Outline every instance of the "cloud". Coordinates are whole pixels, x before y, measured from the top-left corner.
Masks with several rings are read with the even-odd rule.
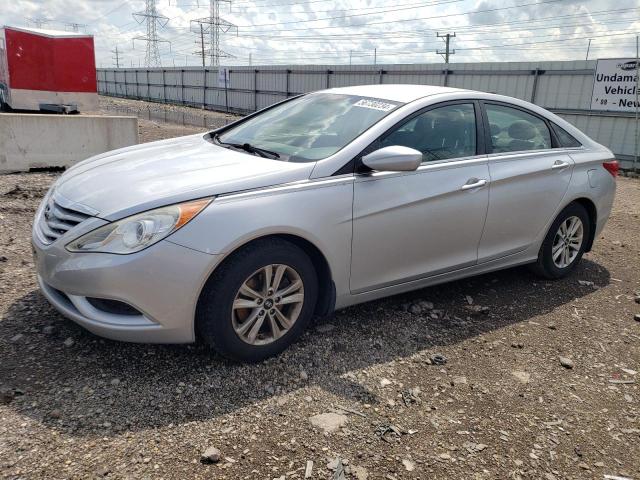
[[[442,40],[436,38],[436,32],[457,32],[451,46],[457,50],[452,62],[535,60],[564,60],[584,58],[588,38],[592,38],[591,58],[635,55],[634,35],[640,31],[640,11],[637,0],[563,0],[552,2],[545,0],[401,0],[392,3],[380,0],[237,0],[230,4],[221,2],[220,15],[239,27],[221,35],[222,48],[236,56],[232,59],[223,59],[222,64],[247,65],[250,55],[253,64],[316,64],[349,63],[371,63],[376,48],[378,63],[436,63],[442,61],[435,51],[444,47]],[[144,64],[145,43],[132,38],[146,36],[146,26],[133,19],[132,13],[144,10],[145,2],[141,0],[14,0],[4,2],[0,15],[0,24],[25,26],[29,17],[47,19],[46,28],[65,29],[68,22],[86,24],[86,31],[95,35],[97,64],[110,67],[113,63],[112,50],[118,45],[121,61],[125,66]],[[198,48],[199,36],[191,31],[191,20],[209,16],[207,0],[157,0],[157,11],[170,19],[166,27],[158,29],[158,35],[172,43],[159,45],[164,65],[200,65],[200,60],[195,53]]]

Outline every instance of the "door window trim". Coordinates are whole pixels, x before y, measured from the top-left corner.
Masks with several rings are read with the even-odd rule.
[[[480,105],[485,126],[484,135],[485,139],[486,151],[488,155],[503,155],[518,153],[539,153],[550,152],[554,150],[566,148],[562,146],[557,137],[555,132],[551,126],[551,121],[545,117],[524,107],[506,102],[502,102],[497,100],[479,100]],[[503,152],[494,152],[491,137],[490,125],[486,108],[487,105],[492,105],[510,108],[521,111],[535,117],[544,122],[549,132],[551,143],[551,148],[538,149],[532,150],[522,150]]]
[[[336,173],[346,173],[344,169],[349,169],[349,165],[353,162],[353,169],[354,173],[367,173],[371,171],[364,166],[361,159],[365,155],[379,149],[380,142],[386,136],[415,118],[429,111],[440,108],[452,105],[467,104],[471,104],[474,109],[476,129],[476,155],[424,162],[423,161],[416,171],[426,165],[431,165],[471,160],[486,154],[486,137],[484,134],[485,127],[480,103],[478,99],[473,98],[444,101],[429,105],[406,116],[390,127],[366,147],[348,163]]]

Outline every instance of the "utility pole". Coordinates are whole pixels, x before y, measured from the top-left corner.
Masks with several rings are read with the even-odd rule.
[[[218,66],[220,63],[220,58],[234,56],[222,50],[220,44],[220,34],[226,33],[235,28],[237,33],[237,26],[220,17],[220,2],[224,2],[231,3],[231,0],[209,0],[209,16],[207,17],[191,20],[191,31],[197,34],[202,26],[204,33],[209,34],[209,47],[208,51],[210,58],[210,66]]]
[[[250,51],[249,56],[249,66],[253,65],[252,64],[252,54]]]
[[[116,56],[113,58],[116,64],[116,68],[120,68],[120,64],[119,62],[120,60],[118,46],[116,45],[115,49],[110,52]]]
[[[588,39],[588,44],[585,60],[588,60],[589,57],[590,47],[592,39]]]
[[[445,60],[445,63],[448,64],[449,62],[450,55],[455,54],[455,49],[451,50],[450,47],[450,41],[451,37],[456,37],[455,31],[453,34],[447,33],[442,35],[437,32],[437,38],[443,38],[445,42],[445,51],[437,50],[436,53],[442,55]]]
[[[202,24],[200,24],[200,43],[201,47],[200,51],[202,62],[203,69],[206,66],[205,61],[205,57],[204,36],[204,29]]]
[[[83,30],[85,30],[87,26],[86,24],[83,24],[71,22],[69,23],[65,23],[65,26],[72,29],[72,31],[77,33],[78,32],[82,29]]]
[[[158,45],[158,43],[168,43],[171,50],[171,45],[169,41],[160,38],[157,33],[157,30],[166,26],[169,20],[166,16],[157,13],[156,0],[145,0],[145,12],[137,12],[132,15],[139,24],[146,23],[146,35],[142,36],[134,37],[133,41],[135,46],[135,40],[146,41],[145,65],[149,67],[156,67],[161,66],[161,60]]]
[[[374,48],[374,66],[378,65],[377,64],[377,48]]]
[[[41,28],[46,24],[50,22],[51,20],[46,18],[40,17],[35,17],[31,18],[26,18],[27,22],[33,23],[34,24],[36,28]]]

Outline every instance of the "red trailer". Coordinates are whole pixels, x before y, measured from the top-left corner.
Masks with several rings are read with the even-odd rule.
[[[79,33],[31,28],[5,27],[0,32],[0,101],[14,109],[68,111],[79,110],[96,110],[98,103],[94,47],[93,36]]]

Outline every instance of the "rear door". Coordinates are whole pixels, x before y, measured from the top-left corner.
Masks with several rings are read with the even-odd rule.
[[[489,206],[484,230],[478,252],[479,263],[522,251],[528,248],[550,221],[566,192],[570,183],[574,162],[563,149],[554,148],[555,142],[547,121],[532,112],[509,104],[483,102],[485,123],[489,126],[487,142],[489,148],[488,165],[491,179]]]

